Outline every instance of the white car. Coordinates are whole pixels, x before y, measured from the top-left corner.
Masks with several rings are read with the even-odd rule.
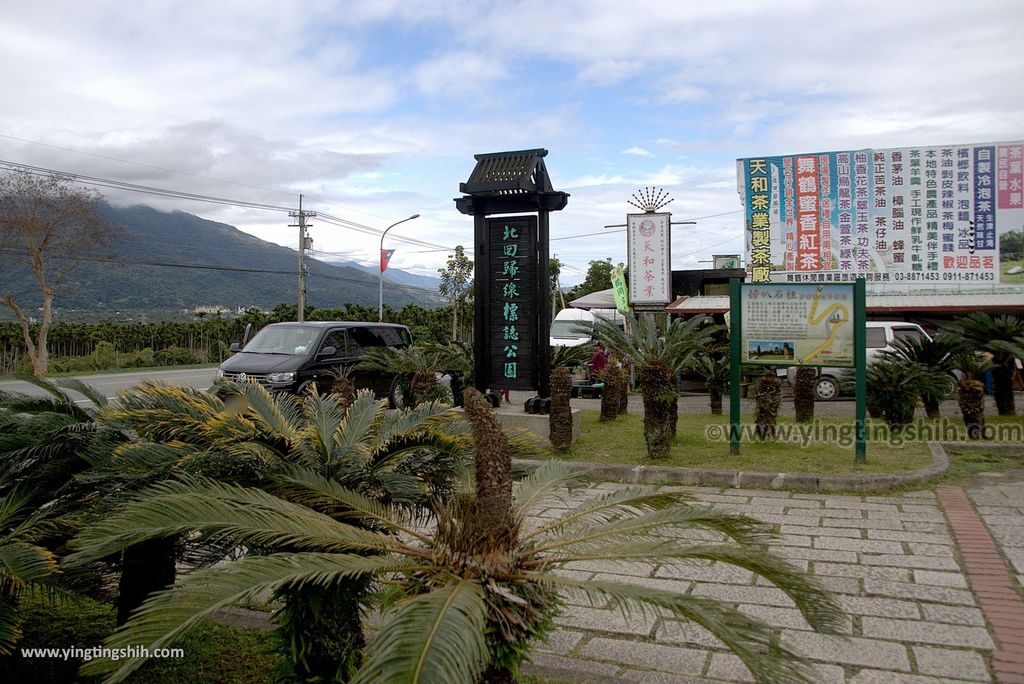
[[[932,339],[919,325],[900,321],[867,321],[866,329],[867,362],[871,363],[883,350],[894,350],[893,341],[913,337]],[[822,367],[815,388],[815,398],[819,401],[830,401],[838,398],[840,393],[840,378],[849,369],[833,367]],[[791,386],[795,383],[796,367],[789,367],[786,375]]]

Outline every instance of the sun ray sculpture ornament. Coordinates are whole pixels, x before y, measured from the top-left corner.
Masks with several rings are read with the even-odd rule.
[[[626,201],[631,205],[647,213],[655,213],[673,201],[673,200],[663,188],[645,187],[634,192],[631,199]]]

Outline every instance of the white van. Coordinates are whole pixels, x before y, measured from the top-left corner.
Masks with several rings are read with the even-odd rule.
[[[919,325],[900,321],[866,321],[866,354],[868,364],[884,350],[894,350],[893,341],[912,337],[932,339]],[[830,401],[838,398],[840,393],[840,378],[848,369],[832,367],[822,367],[815,388],[815,398],[819,401]],[[787,371],[787,378],[792,386],[795,381],[796,367],[789,367]]]
[[[592,331],[595,320],[599,318],[613,321],[621,327],[625,326],[625,317],[615,309],[594,309],[590,310],[574,308],[565,308],[558,312],[550,327],[549,344],[553,347],[574,347],[592,342]]]

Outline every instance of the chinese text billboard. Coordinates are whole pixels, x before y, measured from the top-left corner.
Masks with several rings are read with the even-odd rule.
[[[489,253],[487,257],[490,289],[487,322],[489,377],[496,387],[527,390],[533,389],[535,384],[537,327],[537,218],[532,216],[487,219]]]
[[[666,213],[627,214],[628,258],[629,282],[628,287],[630,303],[636,306],[657,306],[662,307],[672,301],[671,290],[671,238],[670,233],[671,213]]]
[[[738,159],[739,192],[745,206],[748,262],[753,282],[847,282],[863,276],[869,284],[925,284],[929,286],[996,283],[1001,280],[999,234],[1024,227],[1022,196],[1024,142],[861,150]]]
[[[854,363],[854,284],[781,284],[743,284],[741,291],[742,321],[741,362],[755,364],[853,367]]]

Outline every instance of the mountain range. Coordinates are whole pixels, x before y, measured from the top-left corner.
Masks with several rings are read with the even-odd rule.
[[[385,281],[392,281],[397,284],[420,288],[433,292],[438,292],[441,282],[441,278],[420,275],[401,270],[389,265],[385,272]],[[378,264],[368,265],[362,264],[358,262],[341,260],[337,261],[327,261],[335,265],[355,268],[372,274],[374,278],[378,278],[379,268]]]
[[[177,313],[200,306],[223,306],[233,311],[240,307],[268,309],[280,303],[294,303],[297,298],[297,251],[256,238],[229,225],[207,220],[185,212],[163,212],[146,206],[114,207],[107,205],[103,211],[120,232],[118,241],[77,262],[67,281],[58,289],[54,305],[64,321],[107,313],[147,312],[153,315]],[[352,265],[331,263],[309,258],[306,303],[319,308],[351,305],[378,306],[378,277]],[[0,269],[0,293],[11,293],[24,308],[35,308],[40,302],[37,286],[27,264],[13,260]],[[426,290],[397,277],[397,272],[385,274],[384,301],[395,309],[410,303],[431,307],[443,304],[436,286]],[[56,260],[50,270],[67,262]]]

